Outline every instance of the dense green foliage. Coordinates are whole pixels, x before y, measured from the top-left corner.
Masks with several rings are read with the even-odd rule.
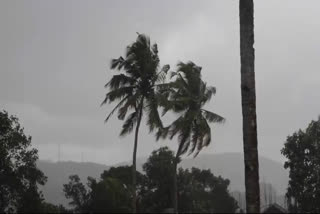
[[[290,179],[287,194],[290,202],[289,207],[290,211],[296,212],[315,213],[320,213],[320,156],[320,118],[316,121],[311,121],[306,130],[300,130],[287,137],[285,145],[281,152],[287,159],[284,166],[285,168],[291,170],[289,175]]]
[[[24,130],[21,126],[17,117],[11,116],[5,111],[0,111],[0,213],[8,212],[37,213],[65,213],[70,212],[61,205],[57,206],[44,201],[42,194],[39,190],[39,185],[44,185],[47,179],[43,172],[38,169],[36,163],[38,159],[38,151],[31,147],[31,137],[24,134]]]
[[[197,213],[200,212],[213,212],[222,213],[228,212],[233,213],[238,207],[235,199],[230,196],[228,190],[229,180],[214,176],[209,170],[201,170],[193,167],[191,170],[179,168],[177,178],[178,182],[178,212],[182,213],[189,212]],[[174,172],[173,170],[175,155],[166,147],[165,147],[153,152],[143,167],[147,177],[147,187],[148,191],[144,198],[144,202],[145,212],[160,212],[167,208],[173,207],[172,200],[173,194],[174,194],[172,186]]]
[[[146,212],[162,212],[164,208],[169,208],[173,207],[172,203],[173,191],[172,184],[173,186],[174,162],[175,158],[173,152],[166,147],[164,147],[152,152],[151,156],[148,158],[147,162],[143,165],[143,169],[146,174],[145,191],[143,193],[142,202],[143,210]]]
[[[180,168],[178,174],[178,190],[179,212],[184,213],[184,212],[203,213],[234,213],[238,206],[236,200],[229,195],[228,188],[230,181],[221,177],[217,177],[212,174],[210,170],[201,170],[197,168],[193,168],[190,170],[184,170]]]
[[[13,116],[9,116],[7,112],[3,111],[0,114],[0,191],[0,212],[10,212],[14,211],[23,212],[41,212],[42,195],[38,190],[38,185],[44,185],[46,181],[46,178],[42,172],[37,168],[36,163],[38,156],[38,150],[31,148],[31,137],[24,134],[24,129],[21,127],[17,118]]]
[[[100,182],[88,177],[87,187],[81,183],[78,176],[70,176],[70,182],[64,186],[65,195],[70,198],[75,212],[127,212],[131,211],[130,201],[132,196],[131,193],[131,167],[123,166],[118,167],[114,167],[102,173]],[[179,169],[178,177],[179,203],[179,212],[234,212],[238,207],[236,201],[229,194],[228,190],[229,180],[214,176],[209,170],[202,170],[195,168],[189,170]],[[147,161],[143,166],[144,174],[137,173],[137,211],[145,213],[152,212],[163,212],[165,209],[172,208],[172,195],[173,193],[172,184],[174,161],[174,153],[165,147],[153,152]]]
[[[74,209],[75,212],[85,212],[116,213],[120,212],[125,213],[131,211],[131,206],[130,201],[132,198],[131,167],[120,167],[114,168],[114,167],[109,170],[102,173],[99,181],[89,177],[86,186],[82,183],[77,175],[73,175],[68,178],[70,179],[69,183],[64,185],[64,190],[65,196],[71,200],[70,204]],[[138,172],[136,172],[138,176],[138,186],[140,186],[142,175]]]

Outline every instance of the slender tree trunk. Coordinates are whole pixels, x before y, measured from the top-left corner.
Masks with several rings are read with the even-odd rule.
[[[254,65],[254,58],[255,58],[253,45],[254,43],[254,18],[253,13],[254,9],[253,0],[239,0],[240,20],[240,44],[241,66],[241,86],[242,104],[243,126],[243,144],[244,152],[245,174],[246,200],[246,205],[247,213],[260,213],[260,198],[259,175],[258,146],[257,133],[256,110],[255,80]]]
[[[133,155],[132,173],[132,196],[133,194],[132,203],[132,212],[135,213],[136,213],[136,159],[138,140],[138,135],[141,121],[142,117],[143,103],[143,97],[142,99],[138,109],[138,119],[135,132],[134,146]]]
[[[177,175],[177,167],[179,159],[179,152],[178,150],[175,158],[174,161],[174,165],[173,182],[173,203],[174,213],[178,214],[178,192]]]

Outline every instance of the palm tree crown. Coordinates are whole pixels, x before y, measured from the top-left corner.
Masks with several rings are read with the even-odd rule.
[[[162,96],[160,100],[161,105],[163,108],[163,115],[167,113],[167,111],[172,110],[172,111],[181,114],[170,126],[163,129],[157,133],[158,140],[160,137],[164,138],[168,136],[171,140],[176,135],[178,135],[179,149],[178,147],[177,157],[189,151],[189,154],[195,153],[194,157],[200,152],[202,148],[208,146],[211,141],[211,130],[209,123],[215,122],[220,123],[224,121],[224,118],[210,111],[203,109],[204,105],[210,101],[211,97],[215,94],[216,90],[214,87],[208,87],[206,83],[201,78],[201,68],[192,62],[184,63],[178,63],[176,72],[171,72],[171,78],[173,81],[160,87]]]
[[[104,87],[109,88],[109,90],[102,104],[118,101],[118,103],[106,118],[105,122],[107,122],[114,112],[118,110],[118,119],[122,120],[126,119],[123,125],[120,135],[122,136],[131,132],[138,119],[140,113],[141,114],[139,107],[147,112],[147,123],[151,131],[156,127],[161,127],[162,125],[157,109],[157,100],[155,97],[156,83],[165,81],[165,74],[169,69],[169,65],[165,65],[162,69],[159,69],[159,61],[157,44],[150,45],[150,39],[146,36],[142,34],[139,34],[137,40],[131,45],[127,47],[125,58],[121,57],[111,60],[111,69],[119,70],[120,74],[114,75],[111,79]],[[126,117],[128,111],[133,110],[133,112]]]

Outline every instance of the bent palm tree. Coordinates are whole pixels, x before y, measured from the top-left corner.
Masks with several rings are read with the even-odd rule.
[[[162,127],[162,123],[159,115],[157,109],[158,106],[156,96],[156,83],[165,81],[165,76],[170,67],[166,64],[160,71],[159,66],[158,48],[156,44],[150,46],[150,39],[146,36],[142,34],[139,34],[137,40],[131,45],[127,47],[125,58],[121,57],[111,60],[111,69],[117,69],[121,74],[114,75],[105,87],[110,89],[101,105],[117,101],[118,103],[106,118],[105,122],[107,122],[114,112],[118,110],[118,119],[125,120],[121,131],[120,136],[124,136],[133,131],[135,125],[135,131],[133,155],[132,168],[132,207],[134,214],[136,211],[136,160],[139,130],[143,113],[146,112],[147,116],[147,124],[151,132],[156,128]],[[126,116],[129,111],[132,111],[128,116]]]
[[[177,197],[177,177],[176,170],[181,156],[189,151],[189,155],[193,153],[195,158],[202,148],[208,146],[211,141],[211,129],[209,124],[214,122],[219,123],[223,122],[224,118],[210,111],[203,109],[203,106],[210,101],[211,97],[215,94],[216,90],[214,87],[207,87],[206,83],[201,80],[201,67],[199,67],[192,62],[184,63],[180,62],[177,66],[178,67],[177,72],[171,72],[171,78],[175,78],[175,80],[169,83],[162,85],[160,91],[162,95],[158,97],[163,108],[163,115],[170,110],[176,113],[180,113],[180,116],[168,127],[160,130],[157,134],[157,138],[166,138],[167,136],[171,139],[178,134],[178,141],[179,145],[176,155],[174,166],[174,174],[173,203],[175,214],[178,210]]]
[[[245,174],[246,200],[246,205],[247,213],[259,213],[260,211],[259,167],[258,156],[257,124],[256,117],[256,102],[255,83],[254,60],[254,50],[253,46],[254,42],[254,19],[253,12],[254,8],[253,4],[253,0],[239,0],[240,20],[240,44],[241,66],[241,90],[242,104],[243,126],[243,144],[244,152]]]

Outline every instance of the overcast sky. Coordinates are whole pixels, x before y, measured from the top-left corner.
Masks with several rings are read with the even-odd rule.
[[[122,123],[115,117],[104,125],[104,120],[113,105],[99,106],[106,92],[103,86],[114,73],[109,70],[110,59],[123,55],[126,46],[136,40],[136,32],[148,34],[152,41],[157,43],[162,64],[170,64],[173,69],[178,60],[184,61],[191,60],[203,67],[202,74],[207,84],[217,87],[217,94],[206,108],[227,118],[226,124],[212,126],[213,142],[200,153],[213,153],[242,152],[242,120],[241,109],[238,0],[204,1],[169,0],[165,1],[136,1],[30,0],[26,1],[0,0],[0,108],[18,116],[27,133],[33,137],[33,145],[39,149],[40,158],[54,161],[58,160],[58,145],[61,144],[61,159],[79,161],[83,152],[83,160],[108,164],[131,160],[133,145],[133,134],[123,138],[118,137]],[[320,2],[316,0],[303,1],[299,0],[269,0],[255,2],[255,31],[257,106],[259,154],[274,160],[283,161],[280,151],[287,136],[300,128],[305,128],[310,121],[317,118],[320,113]],[[148,156],[152,150],[163,145],[170,145],[174,150],[177,141],[157,142],[143,124],[138,147],[138,156]]]

